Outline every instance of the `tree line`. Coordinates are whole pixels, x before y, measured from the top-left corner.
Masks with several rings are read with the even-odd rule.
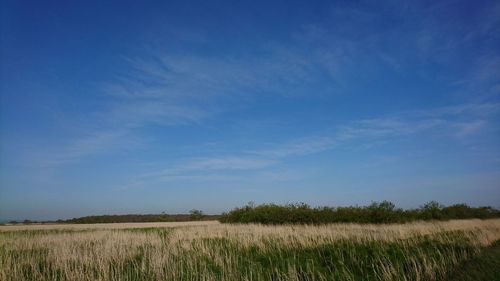
[[[164,213],[160,214],[140,214],[118,215],[111,215],[89,216],[71,219],[63,221],[65,223],[84,223],[82,224],[91,223],[116,223],[139,222],[178,222],[187,221],[210,220],[216,220],[219,216],[212,215],[208,215],[204,214],[201,210],[193,209],[187,214],[168,214]]]
[[[10,221],[9,224],[14,224],[21,223],[25,224],[44,223],[59,223],[82,224],[107,223],[118,223],[141,222],[180,222],[187,221],[210,220],[216,220],[220,217],[217,215],[210,215],[204,214],[202,210],[193,209],[187,214],[168,214],[164,213],[158,214],[137,214],[115,215],[100,215],[80,217],[65,220],[49,221],[33,221],[29,220],[19,221]]]
[[[321,224],[341,222],[350,223],[402,223],[420,220],[442,220],[479,218],[477,219],[500,218],[500,210],[488,206],[480,207],[472,207],[465,204],[455,204],[446,206],[434,201],[429,202],[418,208],[412,209],[397,208],[392,202],[384,201],[380,202],[374,202],[367,206],[331,207],[312,207],[304,203],[295,203],[282,205],[274,204],[265,204],[257,205],[250,203],[243,207],[237,208],[221,215],[206,215],[201,210],[193,209],[187,214],[143,214],[109,215],[88,216],[63,220],[38,222],[29,220],[8,222],[12,224],[21,223],[25,224],[36,223],[69,223],[80,224],[105,223],[152,222],[174,222],[204,220],[218,220],[223,223],[250,223],[273,224]]]
[[[250,203],[243,207],[234,209],[229,212],[223,214],[219,217],[219,221],[223,223],[249,223],[272,224],[319,224],[343,222],[346,223],[402,223],[420,220],[436,220],[469,219],[475,218],[479,219],[500,218],[500,211],[489,206],[481,207],[472,207],[465,204],[456,204],[445,206],[437,202],[433,201],[427,203],[418,208],[412,209],[407,209],[397,208],[392,202],[386,201],[374,202],[367,206],[331,207],[312,207],[304,203],[298,203],[282,205],[272,204],[267,204],[257,205]]]

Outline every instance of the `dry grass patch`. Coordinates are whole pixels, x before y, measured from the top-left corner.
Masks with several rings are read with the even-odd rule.
[[[109,227],[66,228],[58,226],[32,230],[6,231],[0,232],[0,280],[441,280],[460,263],[475,256],[488,246],[500,239],[500,219],[488,220],[466,220],[442,222],[422,222],[399,225],[376,225],[336,224],[316,226],[298,225],[291,226],[229,225],[212,222],[199,225],[181,222],[181,226],[170,223],[139,224],[148,228],[138,228],[138,224],[125,224]]]

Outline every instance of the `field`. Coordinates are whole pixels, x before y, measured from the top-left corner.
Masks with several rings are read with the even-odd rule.
[[[220,224],[214,221],[210,222],[127,224],[4,226],[0,226],[0,280],[448,280],[468,261],[480,261],[483,253],[487,253],[500,238],[500,219],[484,220],[458,220],[438,222],[416,222],[404,224],[384,224],[378,225],[360,224],[294,225],[268,226],[253,224],[240,225]]]

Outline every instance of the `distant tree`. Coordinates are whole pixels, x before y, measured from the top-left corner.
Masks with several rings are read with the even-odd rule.
[[[381,223],[386,223],[393,222],[397,220],[395,209],[395,205],[391,202],[387,201],[382,201],[381,203],[373,202],[367,208],[367,209],[369,213],[369,220],[370,222]]]
[[[394,205],[392,202],[385,200],[378,204],[380,209],[381,209],[388,212],[394,211],[395,207],[395,203]]]
[[[163,222],[172,221],[171,217],[164,211],[159,216],[158,220]]]
[[[435,219],[440,220],[438,219],[443,219],[443,215],[442,210],[445,207],[439,203],[435,201],[430,201],[422,206],[421,209],[423,219]]]
[[[190,215],[190,219],[193,220],[199,220],[203,219],[204,215],[203,211],[197,209],[193,209],[189,211]]]

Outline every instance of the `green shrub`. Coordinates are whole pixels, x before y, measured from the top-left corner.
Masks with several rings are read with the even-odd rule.
[[[341,222],[362,223],[401,223],[419,220],[436,220],[467,219],[476,218],[483,219],[500,217],[500,211],[490,207],[471,207],[465,204],[457,204],[446,207],[434,201],[429,202],[417,209],[412,209],[406,210],[396,207],[392,202],[386,201],[379,202],[374,202],[370,205],[361,207],[357,206],[343,207],[311,207],[304,203],[288,204],[284,205],[270,204],[257,205],[250,203],[245,206],[240,208],[236,208],[231,211],[220,216],[219,221],[225,223],[250,223],[273,224],[320,224]]]

